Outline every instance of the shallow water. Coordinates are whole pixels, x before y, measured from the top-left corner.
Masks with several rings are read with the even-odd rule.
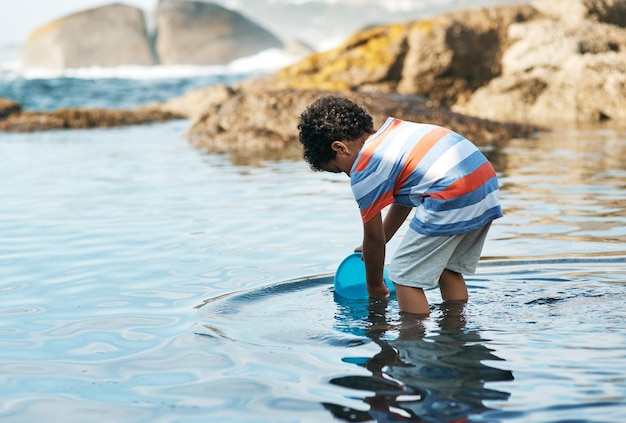
[[[139,422],[391,421],[395,418],[421,421],[571,421],[620,422],[626,412],[626,179],[626,131],[613,129],[561,131],[533,140],[519,140],[488,153],[500,175],[505,216],[494,223],[477,275],[468,279],[471,299],[462,310],[443,305],[435,292],[429,292],[434,313],[424,322],[409,321],[398,313],[395,298],[385,304],[343,300],[332,295],[332,273],[342,258],[360,243],[361,229],[345,176],[310,172],[302,162],[268,162],[262,167],[234,166],[226,156],[207,155],[188,146],[182,136],[190,122],[183,121],[136,128],[30,134],[2,134],[0,144],[0,290],[0,418],[4,422],[49,419],[68,422],[85,420]]]
[[[213,344],[232,344],[255,354],[246,366],[261,369],[270,365],[284,377],[266,384],[257,392],[274,392],[277,397],[294,385],[305,385],[307,396],[315,398],[336,417],[349,421],[391,421],[390,416],[411,421],[450,421],[467,417],[473,421],[564,421],[621,421],[624,410],[624,364],[626,349],[623,322],[626,317],[626,264],[622,258],[595,260],[490,261],[475,277],[467,279],[472,300],[465,306],[438,304],[429,319],[422,321],[399,315],[394,297],[388,303],[344,299],[333,293],[331,276],[300,280],[212,300],[201,310],[195,331],[213,339]],[[234,366],[221,374],[241,371]],[[612,267],[610,277],[606,275],[606,266]]]

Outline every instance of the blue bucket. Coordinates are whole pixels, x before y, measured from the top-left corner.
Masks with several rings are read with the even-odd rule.
[[[368,298],[366,282],[366,275],[365,266],[360,253],[353,253],[345,258],[339,265],[334,278],[334,289],[336,293],[345,298],[350,299],[364,299]],[[388,275],[389,272],[387,267],[384,267],[383,272],[384,281],[390,290],[390,292],[394,292],[395,288]]]

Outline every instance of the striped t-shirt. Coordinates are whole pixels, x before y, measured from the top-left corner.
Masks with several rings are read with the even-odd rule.
[[[367,222],[388,205],[395,203],[416,208],[410,227],[419,233],[432,236],[440,236],[464,233],[477,229],[502,215],[498,194],[498,184],[495,171],[484,155],[473,143],[451,130],[435,125],[408,122],[389,117],[384,125],[366,141],[353,165],[350,177],[352,190],[361,212],[363,222]]]

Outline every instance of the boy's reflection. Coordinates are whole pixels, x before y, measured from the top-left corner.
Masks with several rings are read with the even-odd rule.
[[[360,411],[336,404],[324,404],[336,417],[349,421],[364,421],[391,422],[397,421],[454,422],[464,422],[469,415],[480,413],[489,409],[483,404],[483,400],[505,400],[509,397],[508,393],[485,388],[485,382],[513,380],[512,372],[486,366],[484,360],[501,360],[486,347],[478,331],[465,329],[464,304],[456,303],[442,303],[429,319],[434,319],[438,327],[427,332],[424,320],[410,315],[396,316],[392,319],[387,317],[387,302],[370,301],[367,316],[354,316],[357,309],[363,310],[363,303],[353,309],[347,304],[340,304],[340,312],[336,315],[338,329],[364,333],[381,347],[381,352],[370,358],[346,357],[344,361],[360,365],[372,372],[371,376],[347,376],[334,378],[329,382],[347,388],[368,391],[362,399],[369,407],[369,411]]]

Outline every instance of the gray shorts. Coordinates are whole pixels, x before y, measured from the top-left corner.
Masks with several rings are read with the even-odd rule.
[[[446,236],[428,236],[420,234],[409,228],[404,238],[392,258],[389,269],[389,277],[394,283],[405,286],[427,289],[436,287],[443,270],[446,269],[463,274],[474,275],[491,223],[468,233]]]

